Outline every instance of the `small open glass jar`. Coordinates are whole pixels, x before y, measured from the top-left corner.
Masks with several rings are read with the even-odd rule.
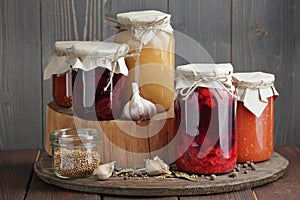
[[[249,161],[256,162],[267,160],[271,157],[274,147],[274,102],[279,94],[274,87],[275,76],[271,74],[259,72],[252,72],[248,73],[233,73],[233,82],[236,88],[238,98],[237,109],[237,132],[238,154],[237,161],[241,163]]]
[[[50,136],[50,141],[52,148],[52,164],[55,175],[59,177],[68,179],[89,177],[92,173],[96,167],[100,166],[100,143],[101,137],[100,133],[97,129],[85,128],[76,129],[72,128],[70,129],[63,129],[52,132]]]
[[[178,158],[176,162],[178,169],[189,173],[204,174],[220,174],[229,172],[233,170],[236,164],[237,157],[236,146],[236,133],[235,124],[236,102],[234,98],[235,91],[231,79],[231,74],[234,68],[229,64],[191,64],[177,67],[178,76],[178,80],[176,84],[176,91],[178,94],[176,100],[177,112],[179,112],[180,124],[177,134],[182,138],[177,145]]]
[[[129,70],[129,75],[126,81],[125,92],[124,96],[128,102],[132,94],[131,89],[132,82],[138,83],[141,96],[155,104],[158,112],[164,112],[170,108],[174,101],[174,83],[175,61],[174,57],[175,45],[175,40],[173,34],[173,30],[170,24],[171,15],[159,11],[151,10],[147,10],[143,11],[137,11],[117,14],[117,21],[120,23],[119,32],[116,36],[115,41],[118,43],[123,43],[128,44],[130,49],[130,54],[137,56],[130,56],[125,59]]]

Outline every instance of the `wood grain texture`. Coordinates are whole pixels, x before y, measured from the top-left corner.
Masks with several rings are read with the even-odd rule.
[[[192,38],[201,45],[210,55],[214,62],[230,62],[231,28],[231,0],[225,0],[221,1],[217,0],[192,0],[188,1],[176,0],[169,0],[169,13],[172,14],[172,24],[175,30],[187,35]],[[191,49],[192,44],[186,43],[186,41],[178,41],[178,34],[175,35],[176,43],[176,52],[179,52],[178,48],[183,49],[190,54],[196,54],[193,48]],[[197,54],[188,60],[190,62],[210,62],[210,58],[208,58],[196,51]],[[177,65],[182,63],[177,59]]]
[[[42,102],[41,95],[42,91],[41,78],[41,70],[40,66],[41,62],[40,53],[40,24],[39,20],[40,12],[38,0],[19,1],[17,0],[2,0],[0,3],[0,149],[40,148],[42,139]]]
[[[299,1],[295,1],[295,15],[296,17],[294,25],[295,27],[295,51],[294,58],[295,58],[294,62],[293,69],[295,69],[295,81],[296,79],[295,87],[295,91],[296,97],[295,102],[295,113],[297,113],[297,116],[295,120],[298,119],[298,122],[299,122],[300,104],[300,93],[296,91],[300,91],[300,45],[300,1],[298,0]],[[294,131],[296,138],[295,138],[297,142],[295,143],[298,145],[300,145],[300,133],[299,135],[300,129],[300,123],[298,123],[296,121],[295,125],[295,129]]]
[[[0,151],[0,180],[1,178],[0,187],[0,199],[23,199],[26,195],[27,187],[33,173],[33,164],[37,154],[38,150],[18,150],[10,151]]]
[[[102,199],[103,200],[178,200],[178,197],[158,197],[154,198],[150,197],[133,197],[117,196],[112,196],[104,195]]]
[[[54,42],[62,40],[62,41],[81,40],[86,41],[103,40],[103,28],[104,0],[41,0],[41,40],[42,48],[41,46],[42,56],[42,69],[45,68],[54,49]],[[52,84],[51,80],[43,81],[43,116],[46,116],[46,104],[52,100]],[[43,123],[45,128],[45,119]]]
[[[295,113],[295,69],[293,66],[294,44],[294,0],[254,0],[250,1],[246,0],[233,0],[232,17],[232,62],[236,71],[263,71],[275,74],[276,78],[275,85],[279,92],[280,96],[275,105],[275,145],[281,145],[286,144],[295,145],[300,143],[300,141],[296,140],[295,121],[300,115]]]
[[[172,116],[172,108],[165,114],[163,113],[156,115],[155,119],[139,122],[137,123],[125,120],[94,121],[81,119],[73,116],[62,113],[65,109],[56,105],[53,101],[47,105],[45,149],[51,156],[52,153],[49,139],[51,132],[68,127],[70,128],[81,127],[97,128],[102,134],[102,138],[100,148],[101,161],[104,163],[108,163],[113,161],[117,161],[117,167],[122,168],[145,167],[145,160],[151,157],[158,156],[166,162],[170,163],[174,161],[170,148],[163,148],[173,139],[172,135],[175,122],[175,119],[160,119],[166,116]],[[148,134],[148,138],[144,136]]]
[[[245,189],[247,190],[242,190],[240,191],[227,193],[219,194],[214,194],[207,196],[195,196],[179,197],[180,200],[229,200],[233,199],[240,200],[255,200],[255,198],[251,189]]]
[[[288,167],[285,175],[279,180],[270,184],[260,187],[254,189],[255,193],[259,200],[260,199],[272,199],[277,200],[281,199],[298,200],[300,196],[300,179],[299,181],[300,173],[299,167],[300,165],[300,149],[295,147],[280,147],[275,150],[279,152],[288,159],[290,163],[289,167]]]

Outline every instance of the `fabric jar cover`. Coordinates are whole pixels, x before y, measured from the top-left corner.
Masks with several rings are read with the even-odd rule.
[[[236,87],[237,96],[239,101],[243,102],[244,106],[249,110],[257,117],[259,117],[267,106],[268,104],[268,98],[273,96],[277,96],[280,94],[276,90],[274,86],[275,76],[272,74],[261,72],[251,72],[247,73],[234,73],[232,77],[233,78],[233,82]]]
[[[168,33],[173,34],[173,29],[170,24],[171,15],[159,11],[151,10],[147,10],[143,11],[138,11],[123,13],[118,14],[117,17],[117,21],[120,25],[119,24],[121,30],[131,30],[133,31],[136,38],[137,39],[142,42],[140,43],[146,45],[155,37],[157,31],[163,31]]]
[[[73,55],[72,51],[71,50],[72,45],[76,43],[80,43],[83,41],[56,41],[54,47],[54,55],[51,56],[49,61],[45,69],[44,70],[44,77],[43,75],[44,80],[51,78],[52,75],[57,74],[62,74],[72,70],[71,66],[73,66],[77,61],[77,60]]]
[[[44,79],[49,79],[54,74],[61,74],[67,72],[72,69],[81,69],[87,71],[100,67],[106,68],[115,73],[121,73],[127,76],[128,74],[128,70],[125,63],[125,58],[127,54],[129,49],[128,45],[124,44],[111,43],[105,42],[79,41],[59,41],[55,43],[55,55],[52,56],[49,62],[44,71]]]
[[[221,88],[226,90],[232,96],[234,96],[231,91],[235,88],[232,84],[232,80],[231,75],[233,71],[233,66],[229,63],[215,64],[211,64],[191,64],[179,66],[177,67],[178,77],[176,83],[176,91],[186,98],[192,93],[195,88],[199,86],[209,88]]]

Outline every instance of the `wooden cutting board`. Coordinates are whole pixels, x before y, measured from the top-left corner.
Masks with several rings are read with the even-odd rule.
[[[151,176],[149,179],[139,179],[135,177],[129,180],[125,180],[121,177],[113,177],[105,181],[96,181],[90,178],[77,179],[71,180],[61,179],[54,175],[51,163],[51,157],[45,153],[42,153],[34,166],[35,173],[43,180],[48,183],[65,188],[84,192],[119,195],[138,196],[159,196],[194,195],[220,193],[235,191],[256,187],[276,180],[283,176],[289,164],[288,160],[279,154],[274,152],[270,160],[256,164],[256,170],[249,170],[247,175],[243,173],[243,168],[239,173],[237,178],[229,178],[229,174],[218,175],[214,181],[201,177],[196,178],[195,181],[191,181],[177,178],[171,179],[159,179]]]

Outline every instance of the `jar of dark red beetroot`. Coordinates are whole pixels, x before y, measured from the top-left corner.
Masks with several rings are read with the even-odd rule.
[[[238,98],[237,107],[237,130],[238,156],[237,161],[241,163],[249,161],[254,162],[258,162],[268,160],[272,155],[274,148],[274,102],[279,94],[274,87],[275,75],[261,72],[251,72],[249,73],[237,73],[233,74],[233,82],[236,88]]]
[[[177,134],[182,138],[177,146],[178,158],[176,162],[178,169],[189,173],[204,174],[220,174],[229,172],[233,170],[236,164],[237,154],[235,119],[236,110],[235,91],[232,82],[231,75],[233,68],[231,64],[191,64],[177,67],[178,79],[176,85],[176,90],[178,94],[176,100],[177,110],[180,114],[179,120],[180,126]]]
[[[127,54],[129,48],[128,45],[122,44],[103,42],[94,42],[96,43],[86,45],[84,44],[76,44],[71,47],[74,53],[80,56],[81,62],[73,67],[79,69],[74,83],[73,92],[73,107],[75,115],[81,118],[91,120],[111,120],[120,118],[123,107],[125,104],[121,97],[125,82],[125,77],[129,74],[124,59]]]
[[[72,86],[73,80],[76,75],[76,71],[72,70],[72,66],[75,62],[74,57],[71,51],[71,46],[76,43],[79,43],[76,41],[59,41],[55,43],[55,55],[53,55],[50,61],[45,69],[44,75],[44,79],[48,79],[52,77],[52,93],[54,101],[57,105],[68,108],[72,106]]]

